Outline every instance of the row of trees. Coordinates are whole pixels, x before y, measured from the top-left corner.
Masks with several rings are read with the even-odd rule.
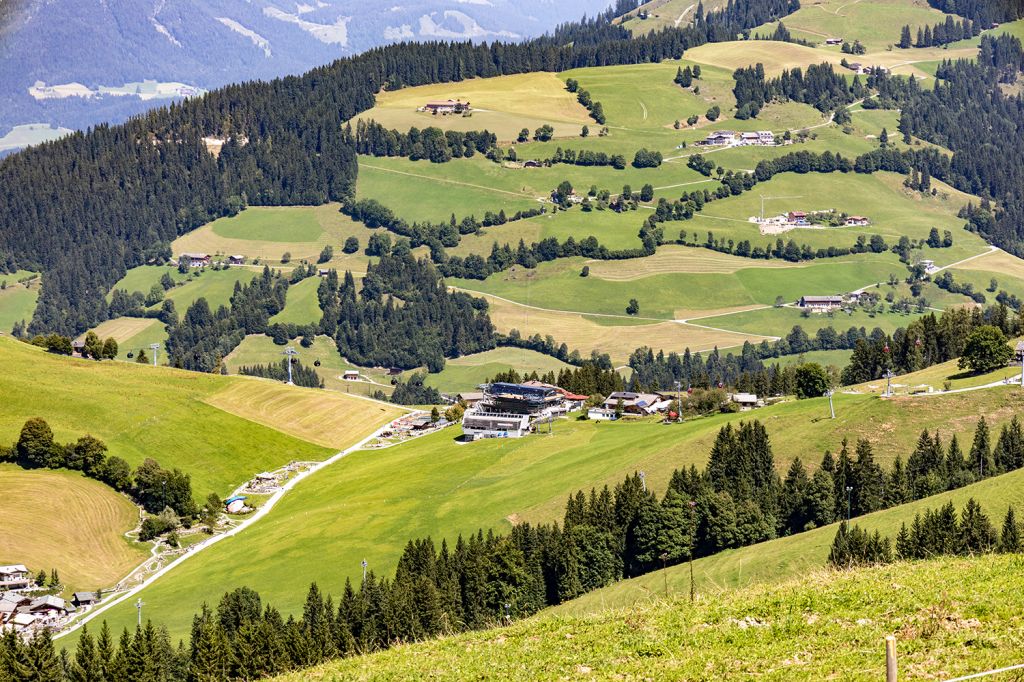
[[[287,381],[291,377],[294,384],[299,386],[313,388],[324,388],[324,382],[315,369],[304,365],[296,358],[289,358],[282,359],[279,363],[273,363],[265,365],[259,364],[251,366],[240,366],[238,373],[243,375],[263,377],[280,381]],[[289,362],[291,362],[291,375],[289,375]]]
[[[45,468],[55,469],[62,468],[80,471],[87,476],[108,484],[116,490],[127,493],[150,513],[157,513],[170,506],[178,516],[191,518],[199,512],[193,499],[190,476],[177,469],[165,470],[153,459],[147,459],[132,472],[127,462],[119,457],[107,455],[107,445],[90,435],[83,436],[73,443],[61,444],[55,441],[52,429],[46,421],[40,418],[31,418],[23,425],[16,443],[8,448],[0,448],[0,461],[10,461],[28,469]]]
[[[358,153],[380,157],[403,157],[415,160],[427,159],[435,163],[443,163],[455,158],[471,158],[477,153],[487,154],[498,144],[496,135],[486,130],[469,132],[447,131],[434,127],[428,127],[422,130],[413,127],[406,133],[386,128],[375,121],[359,119],[353,133],[350,123],[346,128],[346,133],[352,136],[352,143]]]
[[[903,49],[908,49],[912,47],[921,48],[945,45],[974,37],[981,33],[981,27],[973,23],[968,19],[964,19],[960,22],[956,22],[952,16],[947,16],[945,22],[917,29],[916,41],[911,43],[911,26],[905,25],[901,31],[901,36],[898,46]]]
[[[923,515],[917,513],[910,527],[903,523],[895,541],[895,553],[892,540],[876,531],[872,534],[856,525],[850,527],[845,522],[841,524],[831,546],[828,563],[835,568],[849,568],[889,563],[895,559],[910,560],[930,559],[943,556],[971,556],[993,552],[1006,553],[1020,553],[1024,548],[1021,538],[1022,528],[1011,505],[1008,509],[999,532],[995,528],[976,500],[970,497],[958,516],[952,501],[937,509],[926,509]]]
[[[961,358],[963,367],[977,373],[984,373],[1005,365],[1013,356],[1007,340],[1024,332],[1021,315],[1015,314],[1003,304],[997,304],[985,309],[950,308],[937,317],[932,312],[912,322],[905,328],[899,328],[891,335],[877,334],[854,343],[853,354],[842,375],[843,384],[854,384],[879,379],[889,370],[897,374],[916,371],[938,363]]]

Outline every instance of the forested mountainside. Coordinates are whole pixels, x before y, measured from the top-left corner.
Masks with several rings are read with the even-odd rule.
[[[130,267],[167,255],[169,241],[212,219],[236,211],[243,200],[259,205],[317,204],[351,197],[357,171],[354,143],[347,138],[341,124],[373,105],[375,92],[407,86],[534,71],[560,71],[577,67],[648,62],[680,57],[685,49],[710,41],[730,38],[746,29],[797,8],[795,0],[741,1],[699,19],[691,26],[632,39],[624,29],[611,27],[605,18],[562,27],[552,35],[521,43],[473,44],[469,42],[406,44],[377,48],[294,77],[224,87],[201,98],[157,110],[118,126],[104,126],[6,158],[0,165],[0,182],[6,190],[0,201],[0,268],[39,268],[46,272],[31,331],[78,333],[107,318],[105,293]],[[229,139],[217,159],[205,151],[202,136],[219,135]]]
[[[571,0],[553,3],[542,0],[492,0],[475,4],[450,0],[413,0],[389,7],[387,11],[366,11],[365,4],[354,0],[323,0],[308,3],[271,0],[7,0],[0,9],[0,133],[10,126],[40,121],[75,129],[106,121],[119,121],[161,102],[136,96],[134,87],[121,94],[95,92],[99,87],[115,88],[147,79],[205,89],[241,81],[290,75],[380,45],[406,40],[506,40],[537,36],[556,23],[601,11],[605,0]],[[50,86],[80,83],[94,93],[28,92],[38,80]]]

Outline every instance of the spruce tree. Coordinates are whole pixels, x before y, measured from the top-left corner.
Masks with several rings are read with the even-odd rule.
[[[992,459],[989,429],[984,416],[979,419],[975,432],[969,457],[974,474],[980,479],[993,475],[994,463]]]
[[[1022,544],[1020,531],[1020,527],[1016,521],[1014,508],[1011,504],[1004,519],[998,545],[998,551],[1002,553],[1019,553],[1022,549]]]

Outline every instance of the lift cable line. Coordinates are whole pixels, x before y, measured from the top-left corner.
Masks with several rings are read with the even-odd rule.
[[[293,358],[298,355],[297,351],[289,345],[282,353],[287,356],[288,378],[287,385],[294,385],[292,375],[292,368]]]

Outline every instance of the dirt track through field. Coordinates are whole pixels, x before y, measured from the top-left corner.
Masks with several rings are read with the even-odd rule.
[[[504,194],[520,198],[530,198],[530,195],[511,191],[503,190],[491,187],[425,175],[413,173],[380,167],[364,163],[359,163],[360,167],[401,175],[419,178],[443,184],[459,185],[484,190],[491,192]]]

